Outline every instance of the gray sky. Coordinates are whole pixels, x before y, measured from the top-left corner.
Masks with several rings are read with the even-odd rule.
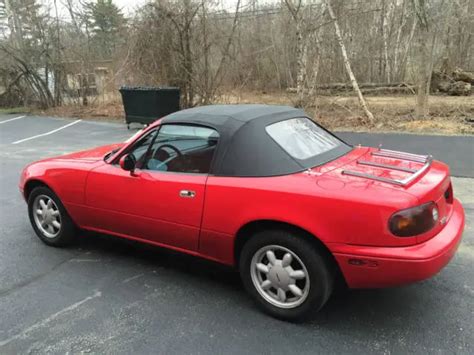
[[[135,8],[144,4],[148,1],[146,0],[113,0],[116,5],[121,8],[122,8],[124,13],[127,14],[133,11]]]
[[[151,0],[112,0],[121,8],[122,8],[125,14],[128,14],[134,10],[137,6],[141,6]],[[236,0],[221,0],[222,4],[222,8],[229,11],[234,11],[236,4]],[[270,3],[273,4],[277,3],[280,0],[260,0],[258,4],[262,5]],[[242,7],[248,4],[250,0],[241,0],[240,6]]]
[[[153,0],[112,0],[122,10],[125,15],[131,15],[135,9]],[[235,10],[236,2],[238,0],[220,0],[218,5],[219,10],[233,11]],[[68,17],[68,14],[65,7],[62,5],[64,0],[57,0],[58,8],[60,15],[60,17],[67,21]],[[40,0],[43,4],[47,6],[54,12],[54,8],[53,6],[54,0]],[[259,5],[270,4],[276,4],[281,0],[259,0]],[[245,9],[249,4],[250,0],[241,0],[240,8]]]

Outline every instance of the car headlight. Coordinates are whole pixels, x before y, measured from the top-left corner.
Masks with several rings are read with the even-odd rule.
[[[392,234],[401,237],[406,237],[415,236],[427,232],[435,226],[439,218],[439,213],[436,205],[433,201],[425,204],[411,208],[399,211],[392,215],[389,221],[389,228]]]

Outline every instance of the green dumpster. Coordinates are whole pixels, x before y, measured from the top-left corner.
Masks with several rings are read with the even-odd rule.
[[[154,121],[164,116],[177,111],[180,109],[180,90],[176,87],[138,87],[122,86],[119,91],[120,91],[122,98],[127,126],[134,122],[148,125]]]

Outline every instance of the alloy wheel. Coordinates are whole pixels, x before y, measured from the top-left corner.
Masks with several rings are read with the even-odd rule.
[[[254,255],[250,263],[252,281],[259,294],[267,301],[273,305],[280,308],[294,308],[302,304],[306,299],[309,293],[310,285],[309,275],[305,265],[299,257],[291,250],[282,246],[276,245],[268,245],[258,250]]]
[[[38,195],[35,199],[33,203],[33,213],[34,219],[36,226],[46,238],[53,238],[57,237],[61,230],[61,216],[58,207],[52,198],[46,195]]]

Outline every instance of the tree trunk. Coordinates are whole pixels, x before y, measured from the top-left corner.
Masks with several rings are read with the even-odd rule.
[[[220,62],[216,71],[213,77],[212,84],[211,82],[212,87],[211,94],[212,98],[215,95],[216,91],[221,84],[224,76],[222,72],[224,69],[228,59],[230,56],[230,52],[233,42],[239,19],[240,5],[241,0],[237,0],[235,7],[235,11],[234,16],[232,21],[232,25],[231,32],[227,38],[227,41],[224,48]]]
[[[59,67],[61,66],[61,49],[60,32],[59,17],[58,13],[57,0],[54,0],[54,4],[56,21],[56,50],[55,67],[53,71],[54,79],[54,101],[56,106],[61,106],[61,90],[60,83],[61,81],[60,74],[61,76]]]
[[[415,115],[419,119],[424,119],[428,117],[429,111],[428,95],[429,95],[430,84],[434,62],[434,53],[438,32],[445,29],[440,29],[440,25],[432,27],[431,32],[428,23],[428,19],[426,7],[424,0],[413,0],[414,10],[418,24],[417,43],[415,61],[416,59],[417,81],[417,94]],[[428,43],[431,36],[431,42],[429,45]],[[443,0],[440,5],[441,7],[443,4]]]
[[[302,20],[300,16],[295,19],[296,23],[296,39],[297,43],[296,47],[297,63],[297,80],[296,84],[297,88],[297,106],[302,106],[304,102],[305,90],[307,55],[307,50],[304,37],[302,31]]]
[[[417,67],[417,81],[416,85],[417,89],[416,104],[415,115],[417,119],[424,119],[428,117],[429,111],[428,97],[429,87],[428,83],[429,79],[429,75],[428,71],[429,65],[427,64],[429,60],[428,51],[427,45],[421,37],[418,44],[418,54],[419,52]]]
[[[415,32],[417,27],[417,22],[414,18],[413,23],[411,29],[409,38],[408,38],[402,58],[400,62],[399,69],[398,77],[403,81],[405,79],[406,71],[408,56],[413,40]]]
[[[326,4],[328,9],[329,16],[334,24],[336,36],[343,58],[344,65],[351,82],[352,86],[358,97],[359,102],[367,118],[371,124],[375,121],[373,114],[369,110],[366,102],[360,90],[356,79],[352,71],[350,63],[347,54],[340,29],[335,15],[332,8],[330,0],[326,0]]]
[[[191,48],[191,24],[192,20],[191,13],[191,1],[187,0],[185,2],[185,13],[184,42],[185,54],[184,61],[185,74],[186,96],[186,107],[192,107],[194,104],[194,90],[192,81],[193,75],[193,64]]]
[[[382,28],[383,34],[384,61],[385,76],[388,83],[391,81],[391,68],[389,60],[389,48],[388,50],[389,30],[390,24],[393,8],[393,4],[390,0],[387,11],[384,11],[383,18],[383,24]]]
[[[394,52],[392,72],[394,76],[396,76],[395,80],[401,80],[400,76],[399,61],[400,44],[401,40],[402,32],[404,28],[406,23],[405,12],[405,0],[404,0],[401,6],[402,6],[400,18],[400,22],[398,26]]]
[[[204,89],[202,90],[201,99],[202,103],[205,105],[209,104],[211,100],[209,93],[209,83],[210,79],[209,68],[209,52],[210,47],[208,42],[207,21],[208,21],[207,16],[207,10],[205,1],[203,0],[201,3],[202,12],[201,17],[201,22],[203,42],[203,55],[204,59],[203,78],[203,85]]]
[[[304,21],[302,13],[302,1],[298,0],[296,3],[291,0],[284,0],[285,4],[291,15],[295,24],[296,50],[296,88],[297,98],[294,106],[300,107],[304,106],[306,87],[307,50],[307,34],[303,34],[304,28]]]
[[[312,71],[309,80],[308,87],[308,94],[307,92],[308,97],[312,97],[314,96],[317,85],[317,79],[319,71],[321,59],[321,50],[319,38],[319,31],[315,33],[314,33],[310,36],[309,37],[309,41],[314,43],[315,47],[317,51],[316,57],[312,65]]]

